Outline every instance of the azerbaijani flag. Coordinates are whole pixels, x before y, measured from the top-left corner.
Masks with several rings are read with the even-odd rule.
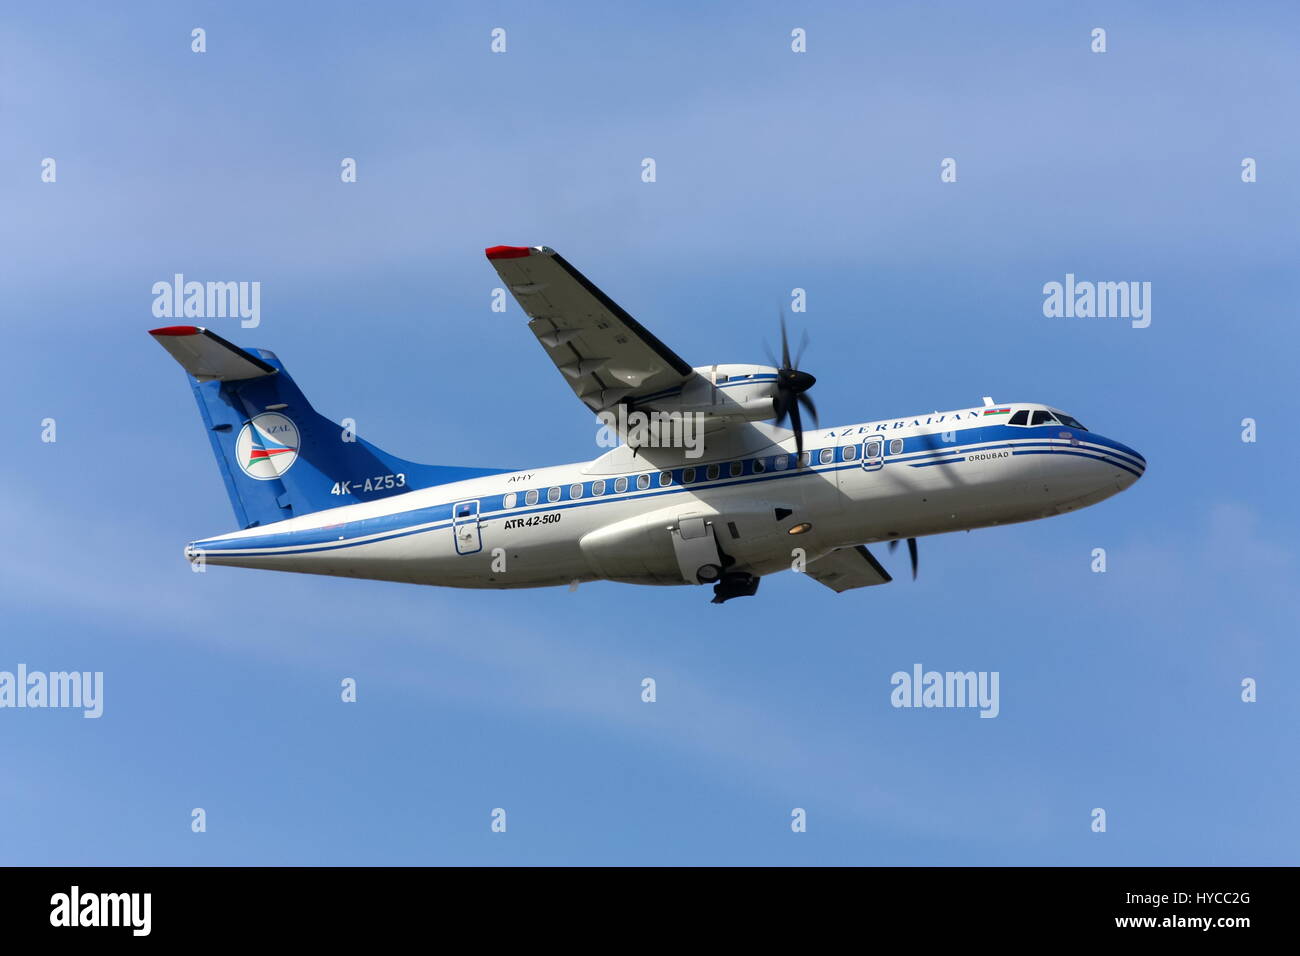
[[[983,412],[985,416],[994,415],[1005,415],[1010,413],[1011,409],[1009,408],[1001,408],[987,409]]]

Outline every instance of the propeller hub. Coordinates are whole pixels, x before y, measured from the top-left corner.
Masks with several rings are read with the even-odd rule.
[[[815,384],[816,380],[814,376],[809,373],[800,370],[787,368],[780,371],[782,384],[797,394],[805,392]]]

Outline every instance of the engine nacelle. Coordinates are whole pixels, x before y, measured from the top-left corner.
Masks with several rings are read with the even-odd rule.
[[[634,406],[635,410],[703,416],[708,421],[760,421],[775,417],[774,399],[777,394],[777,369],[769,366],[730,364],[694,368],[695,375],[684,384],[678,393],[641,401]]]

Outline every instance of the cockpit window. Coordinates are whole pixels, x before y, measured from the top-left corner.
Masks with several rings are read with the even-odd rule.
[[[1076,419],[1063,413],[1057,412],[1056,416],[1060,423],[1068,427],[1076,428],[1080,430],[1087,431],[1086,427],[1084,426]]]
[[[1008,421],[1008,424],[1016,426],[1024,426],[1028,425],[1029,412],[1025,408],[1015,412]]]
[[[1051,412],[1044,410],[1035,410],[1032,416],[1031,425],[1058,424],[1057,420]]]

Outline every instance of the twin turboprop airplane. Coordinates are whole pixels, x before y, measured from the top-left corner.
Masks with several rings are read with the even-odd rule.
[[[189,544],[187,556],[211,564],[471,588],[531,588],[597,580],[656,585],[713,584],[714,604],[756,592],[761,576],[795,567],[836,592],[885,583],[892,578],[865,545],[907,539],[915,578],[918,537],[1049,517],[1099,502],[1130,486],[1146,470],[1143,456],[1047,404],[1011,403],[883,419],[805,431],[800,407],[817,416],[807,393],[815,379],[792,363],[783,327],[781,366],[719,365],[692,368],[549,247],[495,247],[485,254],[530,319],[529,327],[578,399],[617,429],[624,441],[593,461],[519,471],[418,464],[391,456],[316,413],[274,353],[239,348],[204,328],[179,325],[150,332],[186,370],[241,530]],[[702,443],[660,439],[688,438],[691,424],[699,424]],[[658,430],[633,427],[648,419]]]

